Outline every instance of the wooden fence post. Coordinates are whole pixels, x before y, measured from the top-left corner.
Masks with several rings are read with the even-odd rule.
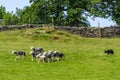
[[[98,37],[101,38],[101,34],[100,23],[98,21],[98,30],[99,34],[98,32]]]

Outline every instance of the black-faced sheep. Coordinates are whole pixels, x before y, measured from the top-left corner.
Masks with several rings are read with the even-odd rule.
[[[13,50],[12,53],[13,54],[16,56],[15,60],[21,56],[25,57],[26,55],[25,51],[21,51],[23,50],[19,51]],[[22,57],[22,59],[23,59],[23,58]]]
[[[43,53],[44,49],[43,51],[43,48],[39,47],[40,48],[35,48],[33,45],[31,48],[32,51],[37,52]]]
[[[37,55],[42,55],[42,53],[38,52],[30,51],[30,53],[32,57],[31,61],[32,60],[33,62],[34,59],[34,57],[35,59]]]
[[[65,59],[65,55],[63,53],[56,51],[54,51],[52,55],[52,57],[56,58],[59,62],[59,58],[60,59],[64,57]]]
[[[39,47],[41,48],[34,48],[32,45],[31,50],[33,51],[30,51],[30,53],[32,57],[32,61],[35,59],[33,58],[37,58],[36,57],[39,53],[41,56],[44,50],[42,49],[44,48]]]

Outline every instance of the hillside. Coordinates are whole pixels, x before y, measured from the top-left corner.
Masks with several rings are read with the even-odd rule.
[[[119,68],[120,64],[120,50],[120,46],[119,48],[120,43],[120,39],[118,38],[103,39],[97,38],[83,38],[79,36],[70,34],[66,32],[60,31],[55,31],[54,29],[42,28],[44,29],[39,28],[35,28],[35,29],[8,31],[0,32],[0,80],[114,80],[119,80],[120,78],[119,74],[120,70]],[[48,63],[44,63],[40,62],[38,65],[37,61],[31,61],[31,57],[29,53],[30,51],[30,47],[32,46],[38,47],[42,47],[46,50],[44,51],[53,50],[51,51],[57,50],[62,52],[65,54],[66,58],[59,61]],[[21,60],[21,59],[14,60],[15,56],[11,54],[12,49],[13,50],[22,50],[26,51],[27,55],[25,59]],[[115,54],[107,56],[103,53],[105,49],[110,49],[110,48],[115,50]]]

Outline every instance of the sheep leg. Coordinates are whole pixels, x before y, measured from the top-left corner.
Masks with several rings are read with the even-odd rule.
[[[16,60],[18,58],[16,57],[14,60]]]
[[[43,60],[43,64],[45,62],[44,58]]]
[[[33,56],[31,60],[32,62],[33,60]]]
[[[22,61],[24,58],[24,56],[22,56]]]
[[[51,62],[53,62],[53,58],[51,58]]]
[[[15,60],[18,60],[16,59],[20,57],[18,56],[16,56]]]
[[[37,57],[36,60],[37,62]]]
[[[50,63],[50,59],[48,57],[48,63]]]
[[[57,58],[57,61],[61,60],[59,59],[61,58]]]
[[[43,60],[43,63],[45,63],[45,58],[41,59]]]
[[[38,64],[40,61],[40,59],[38,59]]]
[[[56,57],[52,57],[51,61],[54,62],[55,58]]]

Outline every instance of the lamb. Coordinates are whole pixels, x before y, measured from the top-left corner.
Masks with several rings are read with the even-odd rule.
[[[108,55],[110,54],[114,54],[114,51],[111,49],[107,49],[109,50],[104,50],[104,53]]]
[[[13,54],[16,56],[15,60],[21,56],[25,57],[26,55],[27,54],[23,51],[22,50],[20,51],[13,50],[12,53]],[[22,57],[22,59],[23,59],[23,58]]]

